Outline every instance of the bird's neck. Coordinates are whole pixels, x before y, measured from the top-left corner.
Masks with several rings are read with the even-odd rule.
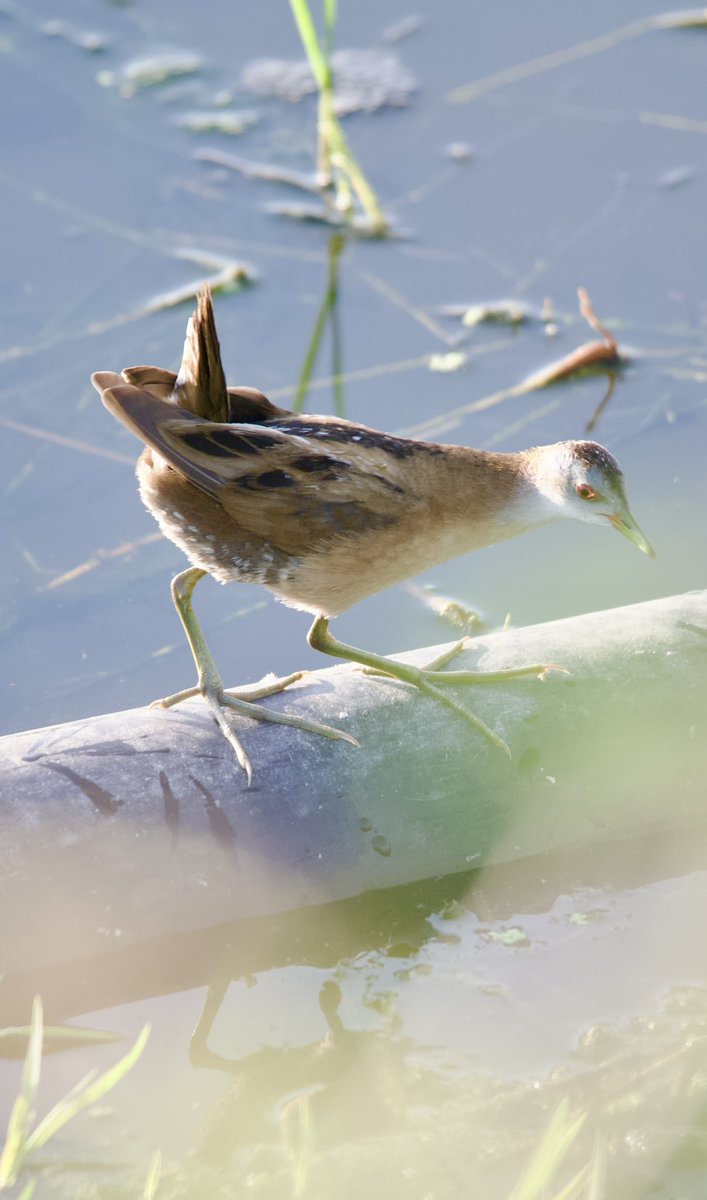
[[[437,498],[439,509],[437,516],[439,529],[446,531],[466,551],[495,543],[548,523],[561,515],[559,509],[537,484],[533,452],[501,453],[476,450],[464,447],[448,447],[449,478],[447,487]]]

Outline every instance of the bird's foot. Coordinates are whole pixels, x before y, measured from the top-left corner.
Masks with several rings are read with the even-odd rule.
[[[501,683],[531,675],[543,679],[553,669],[564,673],[565,669],[555,664],[537,664],[491,672],[447,671],[442,669],[473,641],[468,638],[462,639],[425,666],[419,667],[357,649],[340,642],[331,635],[325,618],[318,618],[310,631],[309,639],[312,646],[325,652],[361,664],[366,674],[395,679],[410,684],[438,701],[468,722],[494,745],[510,757],[510,750],[506,742],[479,717],[443,691],[440,685],[456,685],[465,686],[478,684]]]
[[[558,664],[532,664],[521,667],[502,669],[497,671],[475,672],[462,670],[444,671],[445,666],[464,650],[473,647],[474,638],[466,637],[456,643],[420,669],[431,682],[462,685],[501,683],[518,678],[533,676],[543,681],[550,672],[569,673],[567,669]]]
[[[515,679],[533,676],[543,681],[551,671],[566,673],[566,669],[556,664],[532,664],[524,667],[504,669],[492,672],[475,672],[463,670],[445,671],[445,667],[473,642],[472,638],[463,638],[427,664],[419,668],[413,667],[411,676],[405,680],[440,701],[470,723],[493,744],[510,756],[510,750],[506,742],[496,734],[473,712],[457,702],[440,690],[439,684],[447,685],[466,686],[507,682]],[[396,670],[364,668],[365,673],[396,678],[402,678]]]
[[[188,568],[172,579],[172,597],[187,637],[198,672],[198,685],[153,702],[150,707],[170,708],[197,695],[204,697],[221,732],[234,751],[250,785],[253,772],[252,763],[228,717],[228,709],[253,719],[291,726],[335,740],[342,740],[358,747],[359,743],[353,736],[327,725],[270,710],[254,702],[282,691],[303,676],[302,671],[283,678],[267,677],[259,684],[239,689],[227,690],[215,665],[192,606],[193,589],[206,572],[199,568]]]
[[[223,695],[246,701],[257,701],[281,692],[294,683],[300,680],[307,672],[299,671],[284,677],[278,678],[268,675],[259,684],[247,685],[237,689],[222,689]],[[187,699],[204,694],[203,689],[199,684],[166,697],[156,700],[150,704],[149,708],[169,708]]]
[[[228,718],[227,709],[256,720],[285,725],[323,736],[331,740],[341,740],[357,747],[361,744],[350,734],[325,724],[289,714],[274,711],[252,702],[281,692],[301,678],[305,672],[298,672],[286,677],[266,679],[262,683],[238,689],[225,689],[219,676],[210,671],[208,678],[201,679],[198,685],[153,702],[149,708],[168,708],[200,694],[208,704],[218,728],[234,751],[239,764],[246,774],[249,787],[252,781],[253,769],[251,761],[239,737]]]

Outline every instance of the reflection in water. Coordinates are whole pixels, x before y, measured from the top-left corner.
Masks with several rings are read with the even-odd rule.
[[[680,943],[688,955],[707,884],[701,838],[694,829],[688,839],[664,834],[571,855],[534,859],[197,934],[167,937],[142,948],[2,982],[0,1024],[22,1009],[33,990],[42,991],[51,1023],[83,1013],[82,1024],[116,1026],[116,1014],[90,1012],[130,1004],[135,1025],[150,1017],[150,996],[157,996],[153,1034],[140,1067],[122,1082],[114,1100],[123,1166],[91,1167],[98,1179],[109,1171],[112,1197],[135,1196],[156,1148],[164,1154],[160,1195],[188,1198],[252,1194],[268,1198],[391,1196],[453,1200],[466,1194],[508,1200],[561,1104],[568,1122],[581,1113],[586,1118],[548,1184],[550,1197],[591,1161],[597,1136],[606,1142],[608,1197],[643,1200],[648,1182],[671,1170],[694,1175],[707,1169],[701,1130],[707,1019],[707,985],[702,964],[695,964],[695,984],[662,990],[662,979],[688,978]],[[77,1077],[76,1056],[101,1067],[97,1046],[45,1060],[43,1072],[50,1088]],[[47,1196],[73,1195],[82,1169],[60,1161]],[[100,1156],[101,1125],[82,1130],[83,1157],[94,1142]],[[18,1071],[5,1067],[7,1100],[16,1092]],[[524,930],[523,943],[503,943],[508,928]],[[189,1042],[190,1010],[200,1003],[206,997]],[[645,937],[651,952],[639,972],[639,946]]]
[[[209,1170],[212,1181],[234,1178],[267,1198],[289,1194],[326,1197],[387,1196],[454,1198],[481,1194],[485,1200],[508,1198],[545,1133],[549,1117],[561,1110],[579,1117],[574,1138],[568,1137],[565,1152],[547,1156],[538,1173],[558,1189],[595,1159],[597,1137],[607,1149],[609,1190],[595,1193],[629,1200],[645,1196],[648,1180],[661,1178],[667,1165],[693,1174],[707,1165],[699,1133],[704,1114],[700,1082],[704,1069],[707,992],[703,989],[674,989],[656,1012],[613,1026],[591,1026],[581,1033],[576,1053],[562,1070],[542,1081],[514,1080],[485,1073],[455,1071],[404,1036],[394,1016],[377,1031],[346,1031],[338,1017],[339,989],[330,982],[319,995],[330,1030],[321,1041],[297,1048],[267,1048],[228,1066],[233,1078],[207,1116],[192,1146],[192,1163]]]
[[[252,1054],[228,1060],[205,1045],[219,1005],[225,996],[226,985],[210,990],[204,1012],[192,1039],[190,1050],[193,1065],[225,1071],[234,1077],[236,1084],[223,1093],[200,1133],[196,1152],[214,1165],[227,1163],[243,1152],[261,1154],[280,1126],[287,1140],[293,1100],[303,1101],[309,1110],[308,1120],[318,1142],[336,1143],[345,1112],[348,1138],[376,1135],[406,1109],[405,1093],[412,1080],[408,1057],[414,1049],[413,1039],[401,1037],[401,1023],[391,1010],[377,1030],[347,1030],[339,1015],[343,995],[337,981],[326,979],[319,991],[318,1004],[327,1027],[324,1037],[300,1046],[264,1046]],[[232,1138],[232,1130],[239,1130],[238,1139]]]
[[[607,407],[613,395],[616,386],[617,378],[617,372],[613,370],[607,369],[606,373],[607,377],[607,387],[602,398],[589,419],[585,425],[585,431],[589,436],[595,430],[604,411]]]
[[[332,360],[332,377],[334,392],[334,413],[341,418],[345,416],[341,334],[338,302],[339,296],[339,261],[347,239],[343,233],[335,232],[330,236],[328,246],[328,268],[326,289],[318,311],[314,327],[299,378],[293,407],[296,412],[304,411],[314,369],[318,360],[323,337],[327,324],[331,324]]]

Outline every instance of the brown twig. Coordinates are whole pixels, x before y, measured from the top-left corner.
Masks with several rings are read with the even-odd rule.
[[[569,377],[588,368],[616,368],[623,359],[616,338],[597,317],[586,289],[580,287],[578,290],[580,313],[592,328],[601,335],[601,340],[585,343],[562,358],[552,363],[530,376],[525,382],[525,390],[535,390]]]

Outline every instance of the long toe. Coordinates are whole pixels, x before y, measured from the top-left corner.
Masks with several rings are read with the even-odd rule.
[[[258,720],[272,723],[285,725],[322,736],[332,740],[344,741],[360,749],[360,744],[354,736],[334,727],[290,714],[278,712],[250,702],[234,697],[232,693],[228,692],[223,694],[222,703],[245,716]]]
[[[223,696],[246,701],[256,701],[279,693],[303,678],[306,672],[299,671],[283,677],[266,676],[260,683],[233,689],[224,689]]]

